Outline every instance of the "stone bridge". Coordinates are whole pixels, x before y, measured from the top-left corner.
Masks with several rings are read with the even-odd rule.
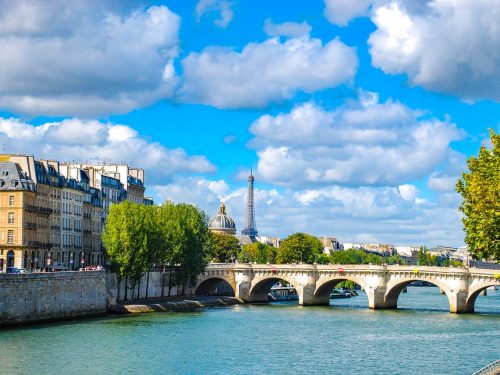
[[[224,281],[230,285],[236,297],[246,302],[266,302],[271,286],[282,279],[295,287],[299,297],[299,305],[328,305],[330,292],[340,281],[349,280],[361,286],[366,293],[370,309],[396,309],[398,298],[404,288],[413,281],[426,281],[439,287],[448,298],[451,313],[473,312],[477,296],[487,287],[500,285],[500,275],[498,270],[466,268],[411,266],[345,265],[311,265],[307,264],[289,265],[262,265],[238,263],[232,264],[217,264],[211,263],[199,278],[197,286],[190,291],[194,294],[207,294],[214,293],[217,287]]]

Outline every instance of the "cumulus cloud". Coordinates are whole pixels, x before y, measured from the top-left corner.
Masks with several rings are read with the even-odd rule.
[[[122,113],[172,95],[177,82],[173,62],[178,53],[178,36],[181,18],[164,6],[153,6],[144,10],[132,7],[135,3],[74,1],[57,0],[50,2],[32,1],[10,2],[0,1],[0,48],[3,57],[0,61],[0,108],[22,114],[69,116],[88,116],[113,113]]]
[[[333,39],[325,44],[320,40],[306,35],[299,38],[292,38],[281,41],[278,37],[268,39],[261,43],[249,43],[240,52],[220,47],[209,47],[199,53],[191,53],[182,60],[183,72],[183,83],[179,93],[180,98],[185,101],[212,105],[219,108],[257,108],[264,107],[272,102],[279,102],[290,98],[300,91],[308,93],[336,86],[350,81],[356,73],[358,62],[354,49],[345,45],[339,39]]]
[[[174,174],[215,172],[215,167],[203,156],[190,156],[182,149],[168,149],[156,142],[149,142],[142,138],[136,131],[125,125],[75,119],[67,119],[60,122],[52,122],[37,126],[25,123],[17,119],[10,119],[0,118],[0,143],[7,146],[6,151],[10,153],[23,153],[27,150],[37,158],[45,158],[66,161],[78,160],[83,161],[108,161],[123,162],[136,167],[145,169],[147,179],[153,183],[167,182]]]
[[[214,20],[214,24],[218,27],[222,29],[226,28],[231,21],[233,17],[232,2],[224,0],[200,0],[197,4],[195,8],[195,12],[198,22],[204,16],[211,13],[219,13],[219,18]]]
[[[444,196],[442,201],[422,204],[423,200],[415,186],[395,187],[347,187],[331,186],[315,189],[279,191],[275,189],[261,189],[259,175],[256,176],[255,202],[257,227],[261,235],[284,237],[294,232],[303,231],[314,234],[335,236],[342,242],[373,242],[403,245],[434,245],[439,244],[462,245],[463,237],[456,202],[450,202],[451,197]],[[200,177],[177,178],[169,184],[155,186],[154,190],[161,199],[192,203],[203,209],[209,216],[216,215],[220,199],[225,202],[228,213],[235,221],[238,232],[243,228],[245,222],[246,188],[243,186],[232,189],[222,180],[208,180]]]
[[[359,101],[348,103],[332,111],[327,111],[312,103],[298,104],[291,112],[279,114],[275,116],[265,115],[256,120],[249,129],[256,136],[249,144],[256,149],[259,157],[257,172],[263,180],[285,186],[301,186],[319,184],[363,185],[397,185],[428,175],[437,169],[443,163],[449,163],[453,153],[449,146],[452,141],[459,139],[462,135],[455,125],[446,120],[442,121],[411,109],[398,102],[388,101],[379,103],[375,94],[370,95],[363,93]]]
[[[371,0],[325,0],[325,8],[324,13],[327,19],[332,23],[341,26],[347,25],[349,21],[357,17],[363,16],[368,14],[369,7],[374,2]]]
[[[312,29],[310,25],[305,21],[301,23],[291,22],[287,22],[279,24],[274,24],[270,19],[266,19],[264,27],[264,30],[267,35],[271,37],[277,37],[281,36],[290,37],[298,37],[306,35],[309,35]]]
[[[379,6],[373,12],[372,19],[378,29],[369,38],[370,51],[373,65],[390,74],[406,74],[411,84],[418,85],[433,91],[455,95],[469,101],[484,99],[500,100],[500,34],[498,24],[500,17],[500,2],[492,0],[467,1],[435,0],[424,2],[418,7],[410,7],[407,2],[393,2]]]

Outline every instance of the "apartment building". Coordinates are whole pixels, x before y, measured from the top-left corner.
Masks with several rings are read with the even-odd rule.
[[[111,205],[128,199],[136,203],[153,204],[151,198],[144,198],[144,173],[142,169],[134,169],[124,165],[95,166],[80,164],[69,164],[51,160],[35,160],[33,156],[4,154],[0,158],[0,272],[11,266],[22,268],[39,268],[50,267],[54,262],[63,263],[70,269],[77,269],[83,266],[104,264],[104,256],[101,235]]]

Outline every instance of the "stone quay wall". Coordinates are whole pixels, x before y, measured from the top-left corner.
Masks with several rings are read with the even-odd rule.
[[[142,299],[166,297],[169,295],[168,280],[168,273],[154,271],[145,274],[133,290],[130,282],[128,283],[127,296],[126,301]],[[125,300],[125,288],[126,278],[119,280],[117,273],[107,274],[107,285],[112,305]],[[174,285],[170,291],[170,296],[178,296],[178,288]]]
[[[38,273],[16,274],[0,274],[0,326],[12,325],[93,315],[105,314],[111,302],[107,287],[107,279],[104,271],[77,271],[73,272]]]

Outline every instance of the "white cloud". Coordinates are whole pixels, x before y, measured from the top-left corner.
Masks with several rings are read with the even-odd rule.
[[[281,36],[288,37],[300,37],[305,35],[309,35],[312,29],[310,25],[305,21],[301,23],[292,22],[288,22],[277,24],[273,23],[270,19],[266,19],[264,27],[264,30],[267,35],[271,37],[277,37]]]
[[[224,0],[200,0],[197,4],[195,8],[196,17],[198,21],[204,16],[210,13],[214,12],[219,13],[220,18],[214,19],[214,24],[218,27],[223,29],[226,28],[231,21],[233,17],[232,2]]]
[[[431,189],[435,191],[440,191],[444,192],[448,191],[452,191],[454,190],[458,180],[458,176],[449,176],[436,172],[435,172],[429,176],[427,186]]]
[[[264,107],[271,102],[279,102],[290,98],[300,91],[311,92],[337,86],[350,81],[356,73],[358,62],[354,49],[345,45],[336,38],[324,44],[321,40],[304,36],[281,41],[277,38],[272,38],[260,43],[251,43],[245,46],[241,52],[219,47],[210,47],[199,53],[191,53],[182,60],[183,70],[183,84],[179,93],[181,99],[188,102],[208,104],[220,108],[254,108]]]
[[[255,201],[257,227],[261,235],[276,236],[283,237],[298,231],[304,231],[312,234],[336,236],[341,241],[390,243],[401,245],[417,245],[424,244],[432,246],[438,244],[463,245],[463,237],[459,215],[452,197],[444,196],[436,203],[423,204],[415,187],[402,188],[415,194],[415,200],[404,199],[398,187],[363,187],[351,188],[335,186],[304,190],[287,190],[280,192],[275,189],[261,189],[259,175],[256,175]],[[246,190],[244,186],[229,189],[223,180],[213,181],[201,178],[177,178],[171,184],[153,187],[161,200],[170,199],[177,202],[187,202],[195,204],[211,216],[216,214],[220,199],[224,200],[229,214],[235,221],[238,232],[243,228],[245,222]],[[218,191],[212,184],[224,187]]]
[[[203,156],[190,156],[182,149],[168,149],[158,143],[146,141],[134,130],[127,126],[123,125],[76,119],[67,119],[60,122],[52,122],[37,126],[25,123],[15,119],[0,118],[0,144],[5,144],[7,153],[26,153],[27,150],[37,158],[45,158],[66,161],[109,161],[124,162],[136,167],[145,169],[147,181],[159,183],[168,181],[174,174],[215,172],[215,167]]]
[[[61,1],[52,2],[30,1],[0,3],[0,48],[3,57],[0,61],[0,108],[13,112],[36,115],[85,116],[114,113],[122,113],[172,95],[177,82],[173,68],[173,59],[177,56],[180,18],[165,6],[153,6],[143,10],[132,8],[130,3],[111,2]]]
[[[367,15],[369,8],[373,1],[369,0],[325,0],[325,8],[324,12],[327,19],[332,23],[341,26],[347,25],[349,21],[355,18],[360,16]]]
[[[451,142],[460,138],[462,134],[454,124],[426,116],[399,103],[389,100],[384,103],[376,103],[376,95],[368,95],[364,93],[360,102],[352,102],[329,112],[311,103],[297,105],[291,112],[275,116],[265,115],[255,121],[249,130],[256,136],[249,144],[257,150],[259,158],[257,172],[262,180],[286,186],[303,186],[319,184],[366,185],[399,185],[412,180],[424,177],[439,168],[442,164],[450,163],[455,154],[449,147]]]
[[[424,3],[419,7],[410,7],[407,2],[392,2],[376,8],[371,18],[378,29],[369,38],[370,51],[373,65],[382,69],[385,73],[396,74],[405,73],[413,85],[419,85],[430,90],[455,95],[470,101],[484,99],[500,100],[500,32],[498,20],[500,19],[500,2],[493,0],[435,0]]]

